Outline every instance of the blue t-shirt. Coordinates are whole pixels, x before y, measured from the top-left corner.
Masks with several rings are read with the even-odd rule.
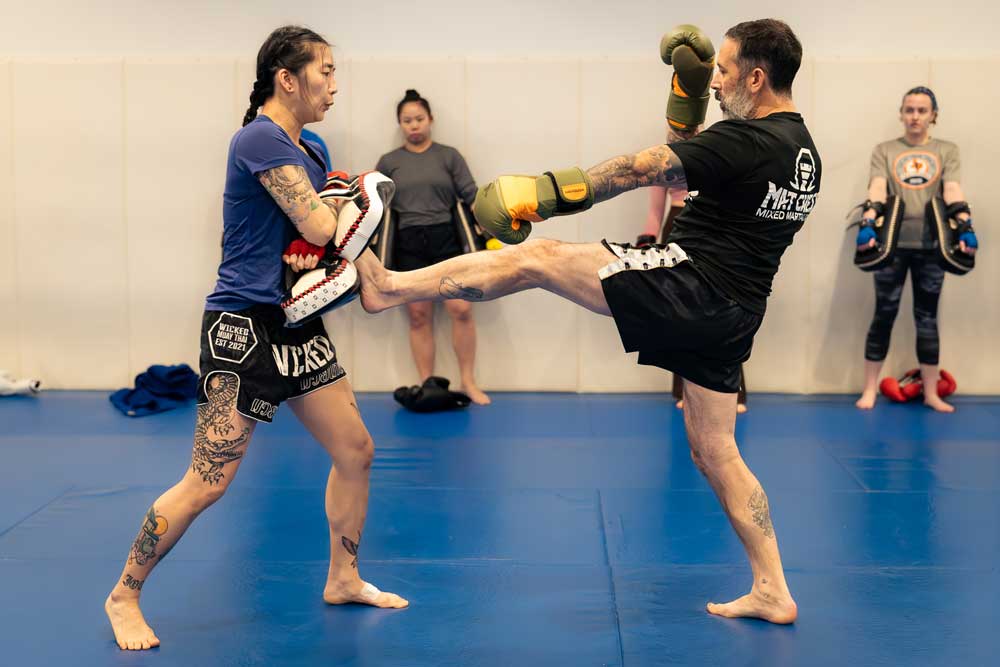
[[[291,222],[257,178],[260,173],[284,165],[297,165],[304,168],[315,190],[320,191],[325,184],[326,171],[320,147],[306,139],[301,142],[310,154],[296,146],[286,132],[269,118],[262,114],[235,134],[230,144],[223,201],[223,256],[215,289],[206,301],[206,311],[241,310],[257,304],[280,304],[284,291],[284,265],[280,256],[292,239],[299,234]]]
[[[302,140],[307,140],[318,145],[321,150],[321,154],[324,159],[327,171],[332,171],[332,162],[326,143],[318,134],[307,129],[303,128],[300,136]]]

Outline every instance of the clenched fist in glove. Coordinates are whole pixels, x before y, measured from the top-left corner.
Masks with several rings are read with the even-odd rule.
[[[541,176],[501,176],[478,191],[474,206],[474,214],[482,228],[504,243],[515,244],[524,241],[531,232],[532,222],[539,222],[553,216],[572,214],[589,209],[594,204],[594,190],[589,178],[583,170],[575,168],[546,173]]]
[[[695,25],[685,24],[676,27],[661,38],[660,53],[663,62],[674,67],[666,114],[668,122],[675,130],[693,131],[704,121],[710,98],[710,88],[715,60],[715,49],[710,39]]]

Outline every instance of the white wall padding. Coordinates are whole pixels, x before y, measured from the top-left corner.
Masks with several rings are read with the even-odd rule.
[[[251,59],[174,57],[0,62],[0,249],[0,307],[11,316],[0,329],[0,368],[39,377],[51,387],[110,388],[122,386],[151,363],[197,362],[200,313],[217,269],[226,150],[242,118],[255,74]],[[930,85],[937,91],[942,115],[933,135],[957,142],[962,152],[962,180],[983,246],[977,269],[966,277],[947,276],[940,310],[941,364],[956,375],[962,393],[1000,393],[1000,362],[991,345],[1000,324],[1000,264],[993,259],[1000,200],[991,179],[1000,136],[989,130],[1000,93],[982,86],[978,76],[1000,60],[946,60],[927,57],[906,60],[806,58],[793,94],[820,151],[825,171],[818,205],[784,256],[747,371],[751,391],[857,392],[863,379],[863,343],[874,305],[872,278],[851,265],[853,232],[845,232],[847,209],[865,197],[871,148],[877,143],[901,134],[898,107],[903,91],[914,85]],[[394,109],[406,88],[417,88],[433,105],[435,139],[460,149],[480,185],[503,173],[535,173],[571,165],[587,166],[663,141],[668,71],[652,53],[641,57],[539,58],[344,56],[337,50],[336,104],[324,122],[310,127],[326,139],[336,167],[354,173],[373,168],[379,156],[401,144]],[[611,391],[666,391],[670,374],[639,366],[623,351],[613,323],[545,292],[533,291],[474,306],[478,329],[477,378],[486,390]],[[409,348],[405,313],[400,309],[371,317],[356,304],[324,318],[355,389],[381,391],[418,381]],[[632,241],[643,228],[649,193],[642,191],[623,194],[582,214],[536,224],[535,235],[573,242]],[[884,372],[897,374],[916,365],[910,289],[907,285]],[[437,372],[459,382],[449,318],[437,307]],[[708,122],[721,117],[713,101]]]

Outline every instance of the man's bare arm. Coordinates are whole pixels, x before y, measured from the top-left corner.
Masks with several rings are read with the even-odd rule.
[[[618,156],[590,168],[587,173],[593,185],[596,203],[610,199],[624,192],[641,187],[655,185],[683,189],[687,188],[686,177],[681,161],[668,145],[663,144],[648,148],[635,154]]]

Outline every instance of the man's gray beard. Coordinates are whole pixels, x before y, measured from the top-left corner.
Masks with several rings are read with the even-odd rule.
[[[737,84],[735,92],[730,96],[724,99],[720,96],[720,105],[725,119],[730,119],[745,120],[753,118],[755,113],[755,109],[753,97],[744,87],[745,80],[740,80]]]

